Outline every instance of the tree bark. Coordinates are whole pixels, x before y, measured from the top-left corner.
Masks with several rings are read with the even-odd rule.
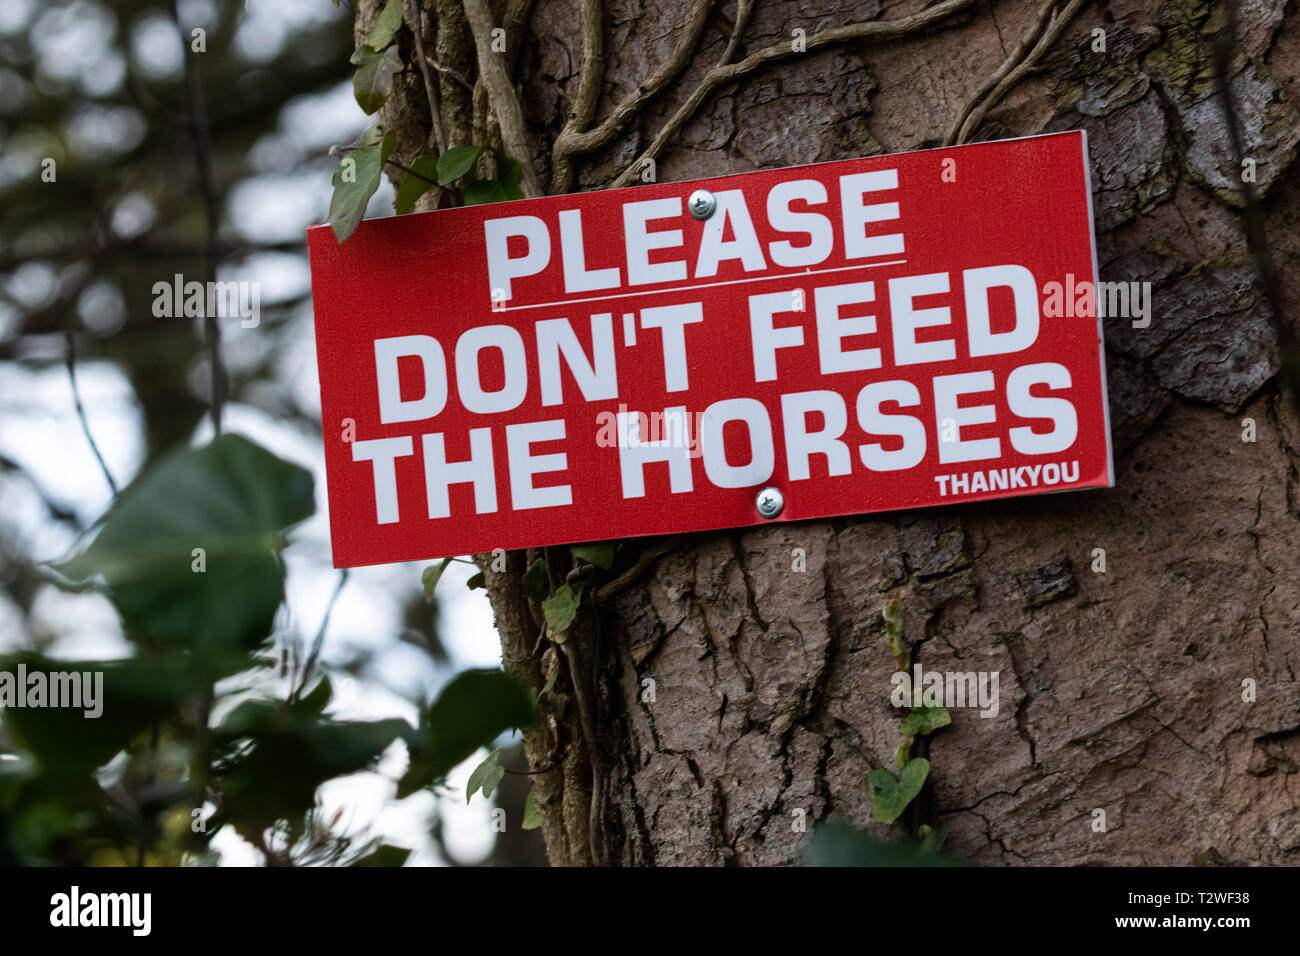
[[[630,168],[703,82],[713,87],[655,156],[657,179],[673,181],[942,145],[968,124],[976,141],[1083,127],[1088,130],[1101,279],[1154,283],[1151,327],[1105,321],[1116,488],[887,515],[798,523],[623,545],[616,571],[596,582],[566,651],[539,640],[539,610],[519,588],[532,554],[509,554],[504,572],[482,559],[508,668],[539,688],[552,676],[569,701],[525,737],[533,778],[552,864],[790,864],[800,861],[815,823],[841,817],[887,838],[899,829],[872,823],[865,776],[892,763],[899,734],[880,613],[888,596],[899,596],[912,655],[925,669],[998,672],[1002,703],[996,718],[954,709],[953,724],[928,739],[932,773],[918,813],[949,830],[948,849],[984,864],[1300,863],[1300,690],[1297,461],[1300,421],[1276,385],[1276,336],[1240,226],[1239,174],[1213,78],[1211,46],[1227,27],[1224,5],[1194,0],[1085,2],[1033,64],[1015,69],[1046,18],[1040,4],[979,0],[901,37],[869,30],[709,80],[711,69],[832,28],[918,16],[925,3],[860,0],[807,5],[779,0],[710,3],[697,43],[688,28],[697,3],[615,0],[603,4],[600,55],[584,55],[579,0],[494,4],[496,22],[523,24],[507,37],[536,175],[544,184],[571,162],[579,189],[607,187]],[[1296,97],[1300,89],[1300,19],[1283,0],[1240,2],[1232,78],[1278,269],[1289,278],[1300,246]],[[473,63],[473,41],[455,3],[425,0],[425,43],[481,89],[474,97],[442,74],[443,125],[454,145],[479,130],[501,142]],[[381,117],[399,132],[399,160],[430,151],[427,96],[417,75],[404,76]],[[576,106],[580,154],[552,151]],[[557,580],[573,567],[554,549],[545,555]],[[578,684],[589,688],[592,729],[583,727]],[[614,117],[615,136],[581,138]],[[663,88],[647,95],[645,79],[668,71]],[[359,4],[359,29],[381,3]],[[582,83],[583,61],[601,73]],[[594,114],[582,99],[599,88]],[[623,124],[619,104],[638,106]],[[673,70],[681,42],[690,54]],[[1258,440],[1242,440],[1249,419]]]

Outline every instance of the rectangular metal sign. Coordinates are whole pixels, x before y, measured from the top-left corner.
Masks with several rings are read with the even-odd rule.
[[[333,553],[337,567],[634,536],[699,531],[1112,485],[1113,480],[1085,135],[1072,132],[728,176],[461,208],[365,222],[340,246],[327,226],[309,234]]]

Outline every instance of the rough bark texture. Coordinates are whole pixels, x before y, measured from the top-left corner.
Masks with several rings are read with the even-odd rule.
[[[1275,337],[1242,236],[1235,185],[1239,177],[1214,85],[1210,46],[1226,25],[1222,6],[1194,0],[1088,2],[1033,72],[993,105],[973,138],[987,139],[1082,127],[1089,131],[1101,279],[1154,283],[1151,327],[1108,319],[1105,330],[1118,484],[1111,490],[694,536],[667,546],[586,611],[565,655],[538,638],[537,610],[518,589],[529,555],[511,554],[506,572],[487,571],[507,666],[540,687],[552,673],[570,703],[526,739],[533,767],[558,767],[533,779],[554,864],[788,864],[799,861],[814,823],[837,815],[886,836],[897,829],[872,824],[865,775],[891,763],[899,732],[879,611],[888,595],[900,595],[913,656],[929,669],[1000,672],[1001,712],[991,720],[965,709],[928,742],[933,770],[923,804],[957,853],[984,864],[1300,863],[1300,578],[1293,570],[1300,543],[1296,414],[1275,388]],[[710,96],[657,160],[661,182],[940,145],[976,91],[1037,21],[1040,4],[983,0],[918,36],[843,43],[764,67]],[[1279,269],[1290,280],[1300,251],[1296,100],[1300,90],[1300,16],[1282,0],[1241,2],[1233,80]],[[578,90],[582,48],[578,0],[496,5],[499,22],[522,15],[527,32],[508,38],[540,177]],[[691,5],[657,0],[611,0],[603,6],[605,62],[596,125],[670,56]],[[642,150],[724,53],[737,13],[734,2],[716,4],[687,66],[608,146],[576,159],[578,188],[608,186]],[[836,25],[916,14],[921,2],[758,2],[733,59]],[[472,40],[444,1],[427,2],[426,45],[473,79]],[[402,159],[425,151],[428,125],[423,86],[407,77],[384,116],[399,129]],[[482,94],[471,97],[443,75],[444,123],[454,144],[492,126]],[[591,687],[595,734],[583,732],[574,679]],[[628,544],[617,572],[656,542]],[[1106,30],[1106,53],[1091,48],[1095,27]],[[1258,441],[1242,441],[1244,418],[1254,419]],[[1106,810],[1106,833],[1091,827],[1094,809]],[[1256,702],[1242,701],[1244,679],[1256,683]],[[1094,571],[1095,549],[1105,549],[1106,571]],[[599,751],[594,815],[592,745]],[[806,571],[794,571],[796,548],[806,553]],[[571,566],[548,555],[557,578]]]

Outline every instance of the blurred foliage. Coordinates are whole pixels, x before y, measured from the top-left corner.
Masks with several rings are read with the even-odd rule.
[[[944,830],[925,828],[919,838],[903,837],[894,841],[879,840],[841,821],[820,825],[814,834],[805,862],[810,867],[900,867],[929,866],[948,867],[965,865],[962,860],[940,853],[946,834]]]
[[[318,791],[326,782],[369,768],[395,745],[411,755],[401,795],[440,785],[453,766],[532,717],[532,696],[499,671],[473,671],[450,681],[434,701],[416,701],[417,720],[342,720],[334,679],[318,663],[317,646],[304,662],[285,608],[284,535],[314,512],[312,478],[301,468],[234,434],[191,447],[209,405],[210,381],[201,321],[154,315],[155,283],[187,278],[249,279],[268,255],[305,272],[305,222],[249,224],[240,194],[273,195],[292,220],[301,216],[290,190],[304,188],[323,220],[334,159],[318,128],[317,111],[354,93],[351,9],[315,0],[5,0],[0,5],[0,367],[57,371],[69,357],[112,363],[130,384],[145,457],[140,474],[92,529],[85,528],[76,503],[52,497],[23,463],[0,455],[0,485],[25,484],[44,502],[41,520],[82,541],[74,557],[50,569],[7,520],[0,520],[0,590],[24,618],[50,586],[103,593],[117,611],[131,655],[110,662],[51,659],[35,633],[0,636],[0,671],[97,671],[103,674],[102,716],[89,719],[78,709],[4,707],[0,727],[0,864],[137,865],[217,862],[211,840],[229,827],[276,865],[402,865],[410,850],[365,840],[322,811]],[[318,412],[286,379],[284,360],[310,357],[306,285],[277,298],[263,295],[257,332],[231,337],[229,400],[319,436]],[[435,625],[438,608],[415,589],[402,597],[400,639],[447,662]],[[191,65],[210,140],[215,236],[209,236],[204,182],[196,149],[186,62]],[[23,394],[0,394],[0,416],[43,414]],[[527,778],[519,776],[500,788],[516,818],[523,813]],[[390,4],[385,30],[400,30],[400,4]],[[377,164],[363,200],[380,184]],[[393,40],[381,33],[372,40],[382,50]],[[510,853],[524,844],[498,841]]]
[[[80,587],[100,587],[118,609],[137,656],[117,662],[66,662],[26,654],[0,661],[3,672],[102,672],[101,716],[87,718],[80,709],[12,706],[3,709],[5,730],[14,747],[0,765],[0,863],[73,864],[114,861],[169,863],[212,860],[210,840],[228,825],[275,864],[404,862],[403,848],[353,845],[319,814],[316,791],[331,779],[369,769],[394,742],[402,741],[411,756],[398,796],[441,784],[454,767],[505,732],[532,722],[532,697],[502,671],[471,670],[454,677],[434,700],[421,707],[417,727],[403,720],[342,721],[328,714],[335,695],[326,675],[304,692],[305,674],[279,697],[266,697],[257,678],[282,594],[277,559],[287,529],[312,513],[311,475],[238,436],[224,434],[206,446],[179,450],[166,457],[124,491],[86,548],[60,568]],[[208,547],[208,567],[195,566],[193,548]],[[210,717],[217,708],[226,712],[214,727]]]
[[[206,270],[204,206],[193,154],[187,97],[180,62],[181,39],[170,3],[151,0],[40,2],[22,29],[0,35],[0,140],[5,158],[0,175],[0,309],[16,321],[0,321],[0,360],[19,359],[34,366],[62,361],[62,332],[73,331],[81,357],[104,357],[120,364],[138,394],[148,452],[151,456],[188,440],[206,409],[206,387],[197,392],[193,376],[202,374],[196,323],[152,315],[153,283],[180,274],[199,278]],[[352,45],[348,12],[325,3],[269,56],[248,36],[256,25],[242,0],[180,3],[187,42],[193,29],[204,29],[203,53],[194,54],[204,89],[218,205],[226,211],[219,236],[218,265],[225,271],[245,269],[252,255],[298,251],[302,239],[254,239],[229,218],[227,200],[238,185],[257,176],[300,173],[333,165],[323,148],[313,154],[287,141],[254,157],[253,146],[278,130],[283,108],[347,82]],[[274,381],[275,333],[303,302],[304,294],[263,305],[264,345],[238,378],[231,396],[310,423],[312,418]],[[19,271],[53,278],[50,290],[36,301],[15,295],[12,279]],[[47,157],[55,162],[56,181],[42,181],[42,163]]]

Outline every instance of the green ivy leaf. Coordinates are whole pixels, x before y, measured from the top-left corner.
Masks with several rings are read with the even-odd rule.
[[[470,173],[474,168],[478,158],[485,148],[481,146],[466,145],[449,149],[437,160],[437,180],[439,184],[445,186]]]
[[[833,822],[819,826],[813,835],[805,865],[820,867],[929,867],[940,866],[947,867],[963,865],[960,860],[939,853],[933,845],[932,835],[916,840],[906,837],[893,841],[878,840],[847,824]],[[942,829],[934,833],[943,834]]]
[[[917,758],[909,761],[897,778],[890,770],[876,770],[868,775],[867,788],[873,807],[873,817],[881,823],[892,824],[904,811],[908,805],[921,791],[930,769],[930,763],[924,758]]]
[[[422,582],[425,599],[429,602],[433,601],[436,587],[445,570],[454,559],[451,557],[447,557],[437,564],[426,567],[422,573]]]
[[[506,201],[513,199],[522,198],[522,194],[513,195],[497,180],[476,180],[466,184],[463,195],[465,205],[475,205],[488,204]]]
[[[333,697],[332,684],[328,676],[322,676],[319,682],[307,693],[298,699],[298,706],[306,712],[321,716]]]
[[[617,542],[612,541],[594,543],[571,546],[570,551],[575,558],[586,561],[604,570],[610,570],[613,564]]]
[[[121,494],[89,547],[57,569],[73,582],[102,581],[123,619],[128,637],[154,647],[167,646],[211,657],[252,648],[269,636],[274,615],[283,598],[282,572],[277,555],[284,542],[282,531],[308,517],[314,510],[313,479],[307,470],[285,461],[240,436],[226,433],[203,447],[181,449],[166,456]]]
[[[567,584],[561,586],[543,602],[543,610],[548,627],[554,640],[561,641],[574,620],[580,603],[581,589],[577,591]]]
[[[540,602],[545,600],[549,592],[549,578],[545,563],[541,558],[536,558],[522,577],[522,588],[526,596]]]
[[[358,67],[353,79],[354,96],[358,104],[366,114],[371,115],[378,111],[391,93],[394,75],[403,67],[397,47],[391,46],[379,53],[367,46],[358,47],[349,61]]]
[[[396,33],[401,27],[403,20],[403,0],[389,0],[372,27],[367,37],[367,46],[374,51],[382,51],[391,44]]]
[[[938,729],[951,723],[950,713],[946,707],[923,707],[912,708],[909,713],[902,719],[900,730],[903,735],[910,736],[927,735]]]
[[[419,198],[431,188],[437,176],[438,158],[431,156],[421,156],[411,164],[411,172],[407,174],[397,192],[395,200],[395,211],[401,216],[410,212]]]
[[[330,207],[330,223],[339,243],[344,242],[355,230],[362,219],[369,201],[380,185],[383,167],[395,143],[395,134],[389,131],[378,144],[363,146],[353,151],[342,160],[333,177],[334,190]]]
[[[485,578],[484,573],[480,571],[471,576],[466,583],[467,588],[471,590],[480,589],[485,589]]]
[[[498,172],[497,179],[500,184],[504,198],[508,200],[516,200],[524,198],[521,186],[521,176],[522,168],[519,161],[503,156],[497,159]]]
[[[443,778],[458,764],[505,731],[529,725],[533,721],[534,706],[529,693],[502,670],[469,670],[452,679],[430,707],[422,713],[420,727],[407,741],[411,764],[399,785],[397,795],[400,799]]]
[[[517,161],[503,156],[498,156],[496,161],[497,169],[497,178],[489,180],[481,180],[471,175],[467,180],[463,195],[466,206],[522,199],[523,195],[520,184],[521,176],[521,166]]]
[[[947,833],[947,828],[934,828],[926,824],[918,827],[917,834],[919,842],[919,850],[923,854],[937,855],[941,850],[946,839]]]
[[[530,789],[526,799],[523,818],[522,829],[529,830],[539,828],[542,822],[542,817],[533,794]]]
[[[499,764],[499,748],[495,748],[489,754],[475,769],[470,775],[466,791],[466,801],[468,805],[475,792],[482,791],[484,797],[489,799],[505,775],[505,771]]]

